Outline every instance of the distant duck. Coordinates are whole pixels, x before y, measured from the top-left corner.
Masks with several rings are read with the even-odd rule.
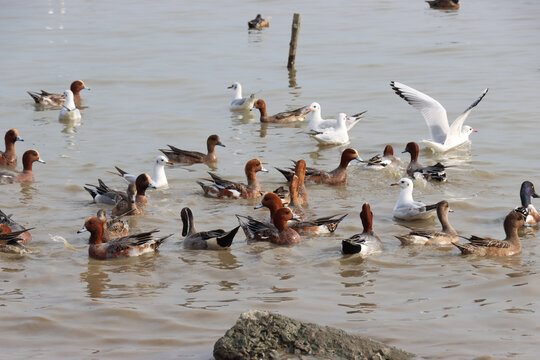
[[[520,239],[517,230],[525,224],[525,218],[522,213],[515,211],[511,211],[506,217],[504,221],[504,229],[506,236],[504,240],[497,240],[490,238],[484,238],[473,236],[466,238],[470,243],[466,244],[452,243],[464,254],[473,254],[479,256],[512,256],[521,253],[522,248]]]
[[[39,92],[35,92],[27,91],[34,101],[36,105],[39,105],[48,108],[57,108],[61,107],[64,103],[65,99],[65,94],[60,94],[52,93],[42,90]],[[82,80],[76,80],[71,83],[70,88],[71,91],[74,95],[74,101],[76,106],[80,108],[81,100],[80,95],[80,91],[84,89],[91,90],[87,88]]]
[[[382,243],[379,237],[373,232],[373,213],[371,212],[369,203],[364,203],[360,215],[363,226],[363,232],[354,235],[347,239],[342,240],[342,250],[343,254],[354,254],[359,253],[363,256],[367,256],[382,251]]]
[[[260,113],[260,123],[287,123],[299,121],[303,121],[310,111],[307,106],[300,107],[294,110],[281,112],[270,116],[267,113],[266,104],[263,99],[259,99],[255,101],[255,102],[253,107],[259,109]]]
[[[19,135],[18,131],[15,129],[9,129],[5,134],[4,141],[5,139],[5,152],[0,151],[0,166],[12,166],[16,165],[17,161],[17,156],[15,152],[15,142],[20,141],[24,141]]]
[[[391,186],[399,186],[402,188],[398,199],[393,209],[392,215],[396,218],[402,220],[412,220],[425,219],[433,216],[432,210],[437,209],[437,204],[427,205],[425,203],[414,201],[413,196],[413,183],[411,179],[407,178],[402,178],[396,183],[391,184]]]
[[[345,113],[340,113],[338,116],[337,126],[325,129],[321,131],[311,131],[310,134],[317,142],[323,145],[343,145],[349,143],[349,137],[347,128],[346,124],[347,117]]]
[[[437,213],[438,219],[442,226],[442,231],[415,228],[404,225],[401,225],[411,230],[407,235],[394,235],[404,245],[418,244],[423,245],[449,245],[459,240],[457,233],[451,225],[448,219],[448,214],[450,210],[448,202],[443,200],[437,204]]]
[[[237,111],[248,111],[252,109],[255,101],[256,101],[254,93],[247,97],[242,97],[242,87],[240,83],[236,82],[228,87],[228,89],[233,89],[234,91],[233,97],[231,101],[229,106],[230,110]]]
[[[187,206],[181,210],[181,217],[183,224],[182,236],[185,237],[183,244],[184,248],[202,250],[206,249],[213,250],[221,250],[229,248],[240,226],[237,227],[227,232],[221,229],[202,232],[198,232],[195,230],[192,211]]]
[[[309,122],[308,129],[314,131],[323,131],[329,128],[336,128],[338,125],[338,119],[323,119],[321,115],[321,107],[319,103],[313,102],[307,109],[311,111],[309,115]],[[349,116],[347,116],[345,124],[346,124],[347,130],[349,130],[361,120],[361,116],[367,111],[365,111]]]
[[[158,149],[163,153],[168,156],[169,159],[175,162],[188,164],[203,163],[214,163],[218,161],[215,151],[216,146],[226,147],[220,140],[219,136],[214,134],[209,136],[206,143],[207,147],[207,154],[201,153],[202,152],[183,150],[178,148],[170,145],[166,145],[171,149]]]
[[[394,151],[392,145],[386,145],[383,152],[383,155],[376,155],[371,158],[367,160],[363,160],[366,168],[377,169],[382,169],[392,164],[396,164],[398,161],[394,156]]]
[[[405,150],[401,153],[409,152],[411,157],[409,164],[407,168],[407,174],[414,179],[416,175],[420,175],[427,180],[446,181],[447,177],[445,169],[447,167],[439,162],[434,165],[430,166],[424,166],[418,162],[419,148],[418,144],[414,142],[409,142],[406,146]]]
[[[459,0],[430,0],[426,1],[432,9],[449,10],[457,10],[461,7],[460,6]]]
[[[532,206],[531,198],[540,198],[540,196],[535,191],[534,185],[529,181],[524,181],[521,186],[520,191],[521,206],[514,209],[523,213],[526,218],[525,223],[532,225],[540,224],[540,215],[533,205]]]
[[[269,21],[266,19],[262,18],[261,14],[257,14],[256,18],[255,18],[252,20],[248,21],[248,29],[251,29],[260,30],[265,27],[269,27]]]
[[[59,116],[59,121],[68,121],[77,122],[81,120],[81,115],[79,109],[76,108],[74,101],[73,94],[71,90],[66,90],[64,93],[65,100],[60,111]]]

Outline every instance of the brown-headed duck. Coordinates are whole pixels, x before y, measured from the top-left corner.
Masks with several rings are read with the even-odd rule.
[[[219,146],[226,147],[220,140],[219,136],[214,134],[209,136],[206,143],[207,147],[207,154],[201,153],[202,152],[183,150],[178,148],[171,145],[167,145],[171,149],[158,149],[162,152],[171,160],[175,162],[188,164],[203,163],[216,163],[218,160],[214,147]]]
[[[64,103],[65,99],[63,94],[50,93],[43,90],[40,92],[36,92],[26,91],[32,98],[35,102],[35,104],[45,107],[56,108],[61,107]],[[70,89],[73,94],[74,98],[75,106],[80,107],[81,102],[80,91],[84,89],[91,90],[87,88],[82,80],[76,80],[71,83]]]
[[[398,160],[394,156],[394,151],[392,145],[386,145],[383,152],[383,155],[376,155],[369,159],[364,161],[366,168],[377,169],[377,170],[382,169],[390,165],[398,163]]]
[[[23,155],[22,159],[23,165],[23,172],[16,172],[5,169],[4,170],[0,169],[0,183],[28,182],[34,182],[33,164],[36,160],[41,163],[46,163],[41,159],[37,150],[27,150]]]
[[[260,113],[260,123],[286,123],[299,121],[303,121],[310,111],[308,110],[306,106],[290,111],[281,112],[271,116],[268,116],[266,107],[266,103],[261,99],[257,99],[254,104],[254,108],[259,109]]]
[[[430,166],[424,166],[418,162],[419,148],[418,144],[415,142],[409,142],[406,146],[405,150],[401,153],[410,153],[411,158],[408,166],[407,167],[407,173],[410,177],[414,178],[417,173],[427,180],[446,181],[447,177],[445,170],[447,168],[439,162],[434,165]]]
[[[274,223],[273,225],[255,220],[252,218],[239,215],[236,215],[241,226],[246,236],[250,240],[267,241],[279,245],[289,245],[299,243],[301,240],[299,233],[288,227],[288,221],[297,218],[289,208],[285,207],[278,209],[273,219]]]
[[[15,152],[15,141],[24,141],[19,135],[18,131],[15,129],[9,129],[5,134],[5,152],[0,151],[0,166],[15,166],[17,162],[17,156]]]
[[[363,203],[362,210],[360,213],[360,217],[363,227],[363,232],[352,236],[350,238],[342,240],[342,250],[343,254],[354,254],[359,253],[363,256],[370,255],[382,251],[382,243],[379,237],[373,232],[373,214],[371,211],[369,203]]]
[[[294,168],[285,169],[275,168],[284,175],[289,183],[295,175],[298,177],[298,198],[297,203],[301,205],[308,202],[308,195],[305,186],[306,164],[305,160],[302,159],[297,161],[293,161],[294,165]]]
[[[111,219],[107,219],[106,215],[105,210],[101,209],[97,211],[97,216],[103,223],[103,233],[102,242],[107,242],[112,239],[129,235],[129,226],[126,221],[122,220],[118,217]]]

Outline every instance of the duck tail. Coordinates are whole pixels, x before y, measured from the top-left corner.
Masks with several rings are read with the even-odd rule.
[[[224,235],[220,237],[217,237],[217,243],[222,247],[230,247],[232,243],[234,238],[240,227],[241,226],[237,226],[237,227],[233,229]]]

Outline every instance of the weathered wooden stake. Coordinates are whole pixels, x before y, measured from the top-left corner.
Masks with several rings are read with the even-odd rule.
[[[294,67],[296,53],[296,49],[298,40],[298,36],[300,25],[300,14],[296,13],[294,13],[292,25],[291,37],[289,53],[288,62],[286,67],[290,69]]]

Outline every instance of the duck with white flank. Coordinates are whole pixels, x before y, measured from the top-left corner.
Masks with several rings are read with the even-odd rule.
[[[342,240],[342,250],[343,254],[353,254],[360,253],[360,255],[365,256],[380,252],[382,251],[382,243],[379,237],[373,232],[373,213],[371,212],[369,203],[364,203],[360,215],[363,227],[363,232],[352,236],[350,238]]]

